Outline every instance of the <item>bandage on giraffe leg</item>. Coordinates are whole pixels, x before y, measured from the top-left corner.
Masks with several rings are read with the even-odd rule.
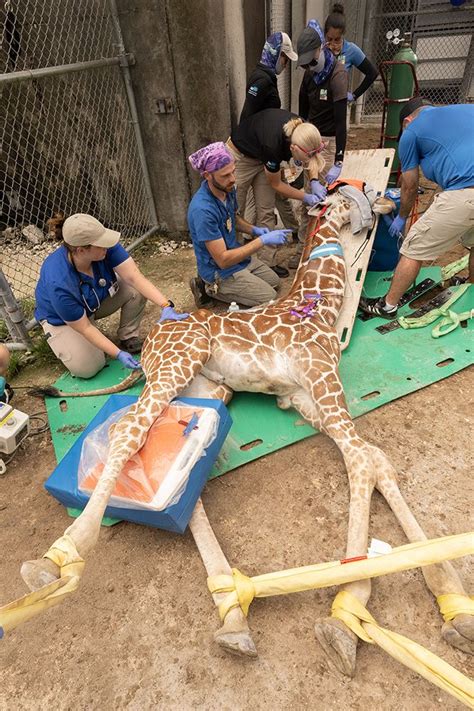
[[[199,499],[192,515],[189,526],[209,577],[210,576],[226,574],[231,575],[232,571],[212,529],[203,506],[201,499]],[[257,651],[251,636],[246,616],[239,607],[235,607],[226,614],[222,627],[215,633],[214,638],[220,647],[231,653],[252,658],[257,657]],[[213,598],[217,607],[227,595],[220,593],[214,593]]]

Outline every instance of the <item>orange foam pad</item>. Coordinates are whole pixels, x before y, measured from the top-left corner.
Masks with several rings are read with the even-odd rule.
[[[112,495],[140,502],[147,503],[152,501],[170,468],[186,442],[186,438],[183,434],[185,427],[182,422],[188,423],[195,413],[199,418],[203,410],[184,406],[173,405],[166,408],[152,426],[148,434],[144,445],[125,465],[117,481]],[[80,489],[87,492],[93,491],[104,468],[105,464],[101,462],[92,468],[81,482]]]

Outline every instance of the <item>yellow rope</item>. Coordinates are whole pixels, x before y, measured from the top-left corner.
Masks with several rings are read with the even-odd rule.
[[[369,643],[378,645],[398,661],[450,694],[469,707],[474,709],[474,684],[470,679],[428,650],[415,642],[401,635],[380,626],[358,599],[346,591],[342,591],[337,594],[332,606],[332,616],[342,621],[360,638]]]
[[[74,543],[68,535],[64,535],[53,544],[44,557],[53,561],[60,569],[60,578],[47,585],[16,600],[11,603],[0,608],[0,627],[6,632],[25,622],[41,612],[61,603],[65,597],[73,593],[78,587],[85,563],[78,553]]]
[[[209,577],[207,582],[210,593],[228,593],[218,607],[222,621],[231,609],[239,606],[247,616],[249,607],[255,597],[266,597],[337,585],[435,563],[468,555],[474,552],[474,537],[472,533],[467,533],[414,543],[393,549],[391,553],[376,557],[350,562],[343,564],[339,561],[335,561],[255,576],[249,578],[236,569],[232,569],[232,575],[218,575]]]

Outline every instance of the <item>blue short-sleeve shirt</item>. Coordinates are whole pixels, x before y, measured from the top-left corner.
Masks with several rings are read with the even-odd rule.
[[[102,301],[109,296],[109,288],[118,281],[114,269],[129,258],[129,254],[119,243],[107,250],[105,258],[92,263],[94,277],[90,276],[77,271],[69,259],[67,248],[63,245],[47,257],[42,265],[35,293],[36,302],[35,317],[38,321],[46,320],[50,324],[59,326],[79,319],[85,314],[88,318],[98,309]]]
[[[436,183],[444,190],[457,190],[474,186],[474,106],[466,104],[424,108],[403,131],[398,147],[402,173],[421,166],[424,175],[427,179]]]
[[[337,57],[338,61],[343,64],[346,70],[349,71],[352,66],[358,67],[365,60],[366,56],[362,49],[355,44],[344,39],[341,51]]]
[[[237,264],[225,269],[219,268],[206,247],[205,242],[220,239],[224,239],[227,249],[233,249],[242,246],[237,242],[235,225],[237,209],[237,201],[235,191],[226,195],[225,202],[215,197],[210,190],[206,181],[204,180],[192,199],[188,209],[188,223],[196,258],[198,273],[205,282],[212,283],[218,278],[225,279],[237,272],[247,267],[250,262],[249,258],[243,260]]]

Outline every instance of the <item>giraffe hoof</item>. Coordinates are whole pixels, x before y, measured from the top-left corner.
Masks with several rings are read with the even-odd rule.
[[[222,627],[215,635],[215,640],[219,645],[222,648],[231,653],[236,655],[255,659],[258,655],[256,647],[248,630],[236,631],[226,631]]]
[[[444,623],[441,632],[443,639],[452,646],[468,654],[474,655],[474,617],[466,614],[460,614],[452,620]]]
[[[339,620],[331,617],[327,617],[317,621],[315,625],[315,634],[318,641],[321,645],[330,664],[335,667],[338,671],[346,676],[353,677],[355,672],[357,641],[356,635],[350,630]]]
[[[26,584],[31,591],[34,591],[57,580],[60,576],[60,569],[54,562],[46,558],[41,558],[24,562],[20,572],[23,579]]]

